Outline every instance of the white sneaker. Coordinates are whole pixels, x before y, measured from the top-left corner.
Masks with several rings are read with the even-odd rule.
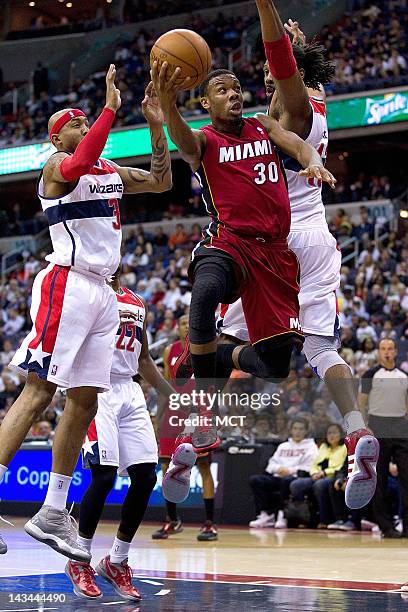
[[[192,445],[188,443],[184,443],[177,447],[173,454],[167,471],[163,478],[162,485],[162,490],[164,498],[169,501],[175,503],[181,503],[188,497],[190,489],[190,482],[191,470],[197,460],[197,455],[194,451]]]
[[[254,521],[253,519],[249,524],[249,527],[254,528],[260,528],[273,527],[275,524],[275,515],[273,514],[269,515],[266,511],[262,511],[261,512],[257,517]]]
[[[277,529],[286,529],[287,527],[287,521],[284,516],[284,512],[281,510],[279,510],[278,513],[277,519],[274,526],[276,530]]]

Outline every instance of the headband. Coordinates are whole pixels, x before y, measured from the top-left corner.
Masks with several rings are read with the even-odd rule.
[[[54,134],[58,134],[63,126],[72,119],[76,117],[82,116],[86,117],[85,113],[78,109],[70,109],[64,113],[55,123],[51,129],[49,133],[49,137],[51,141]]]

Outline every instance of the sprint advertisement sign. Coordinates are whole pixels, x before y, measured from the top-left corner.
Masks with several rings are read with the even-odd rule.
[[[408,91],[402,92],[392,92],[369,97],[352,98],[344,100],[329,100],[327,104],[329,129],[333,130],[357,127],[373,126],[404,121],[408,121]]]

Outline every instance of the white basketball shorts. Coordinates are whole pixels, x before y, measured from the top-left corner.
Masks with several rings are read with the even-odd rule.
[[[337,337],[339,333],[339,321],[336,294],[340,281],[341,253],[334,238],[325,227],[311,230],[290,233],[288,239],[289,246],[297,256],[300,266],[300,291],[299,296],[301,329],[304,333],[322,336]],[[245,342],[250,341],[240,299],[230,305],[223,305],[217,320],[217,331],[234,337]]]
[[[102,391],[110,389],[110,375],[115,337],[119,324],[117,302],[115,294],[102,277],[86,272],[79,272],[68,267],[52,264],[38,273],[34,281],[32,292],[31,318],[33,322],[33,328],[24,340],[12,359],[10,366],[25,374],[33,371],[41,378],[66,389],[86,386],[95,387]]]
[[[123,382],[113,382],[110,391],[98,396],[98,411],[88,430],[82,453],[84,467],[89,467],[91,464],[117,466],[119,475],[127,475],[127,468],[132,465],[144,463],[158,463],[158,457],[157,444],[154,431],[141,387],[129,378]]]

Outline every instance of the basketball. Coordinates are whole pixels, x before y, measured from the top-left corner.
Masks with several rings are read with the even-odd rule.
[[[199,86],[203,81],[209,72],[211,67],[212,59],[210,50],[206,42],[200,35],[193,31],[186,29],[174,29],[162,35],[155,43],[151,50],[150,57],[150,64],[152,65],[154,61],[158,62],[159,69],[163,62],[167,61],[169,65],[168,71],[169,77],[177,67],[181,67],[181,74],[176,83],[180,85],[180,89],[193,89]],[[187,87],[182,88],[181,85],[186,76],[192,78]]]

